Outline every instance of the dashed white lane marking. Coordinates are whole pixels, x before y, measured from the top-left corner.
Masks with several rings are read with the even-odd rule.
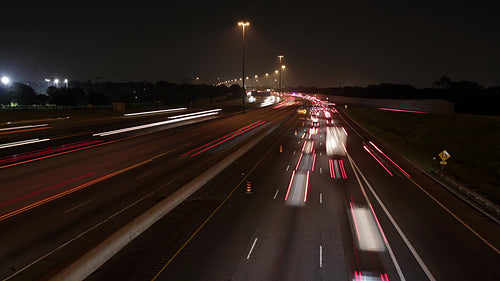
[[[320,174],[322,173],[322,169],[321,166],[319,170]]]
[[[65,211],[64,212],[64,213],[68,213],[88,203],[92,201],[93,201],[93,199],[89,199],[91,200],[88,200],[72,208]]]
[[[287,171],[288,171],[290,166],[288,164],[286,170]]]
[[[149,172],[148,172],[138,177],[137,178],[137,179],[141,179],[152,173],[151,171]]]
[[[247,260],[249,259],[254,248],[258,239],[259,238],[255,238],[255,239],[247,256]]]
[[[323,245],[320,245],[319,252],[319,256],[320,258],[319,263],[319,267],[322,268],[323,260],[322,253],[323,255],[322,246]]]
[[[323,202],[323,198],[322,193],[319,194],[319,199],[321,205]]]
[[[274,199],[276,199],[279,191],[279,189],[277,189],[275,194],[273,198]]]

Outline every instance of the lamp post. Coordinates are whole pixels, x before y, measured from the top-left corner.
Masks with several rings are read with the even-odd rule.
[[[284,73],[282,75],[282,93],[283,95],[283,90],[285,85],[284,80],[285,80]],[[282,72],[284,71],[286,67],[284,66],[286,65],[282,65],[281,68]]]
[[[68,79],[64,79],[64,82],[66,86],[67,89],[68,87]]]
[[[275,70],[275,74],[276,78],[274,80],[276,83],[276,91],[280,92],[279,91],[279,83],[278,85],[279,81],[278,78],[279,74],[279,70]]]
[[[245,66],[244,62],[245,54],[245,27],[250,25],[248,21],[246,22],[240,21],[237,25],[242,27],[242,77],[245,77]],[[245,112],[245,100],[246,96],[245,83],[245,79],[243,79],[242,86],[244,93],[242,97],[243,112],[244,110]]]
[[[54,84],[55,82],[57,89],[58,87],[59,81],[60,80],[56,78],[55,80],[54,78]]]
[[[284,57],[283,55],[279,55],[277,56],[279,59],[279,66],[280,64],[279,69],[279,93],[281,93],[282,83],[282,78],[281,80],[282,72],[281,74],[282,70],[282,60]]]

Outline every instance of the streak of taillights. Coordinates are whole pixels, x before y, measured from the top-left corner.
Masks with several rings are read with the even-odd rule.
[[[185,156],[192,153],[193,152],[199,150],[212,144],[216,142],[226,138],[243,130],[261,122],[264,122],[262,121],[258,121],[251,124],[237,130],[226,135],[208,143],[194,149],[181,155],[181,157]]]
[[[335,179],[336,178],[335,176],[335,172],[334,168],[333,161],[332,159],[329,159],[330,177]]]
[[[343,162],[343,160],[339,160],[339,164],[342,176],[343,179],[347,179],[347,174],[346,174]]]
[[[380,153],[386,158],[394,165],[406,175],[409,177],[412,177],[398,165],[390,158],[383,152],[371,141],[369,143]]]
[[[363,146],[366,151],[383,167],[387,172],[388,173],[392,176],[394,175],[388,170],[386,166],[382,164],[380,160],[378,160],[375,156],[368,148],[369,147]]]
[[[388,243],[387,239],[386,238],[385,233],[384,233],[377,217],[375,213],[371,204],[370,203],[370,207],[373,215],[377,223],[379,230],[381,233],[383,237],[385,242]]]
[[[358,241],[362,241],[361,240],[357,224],[356,217],[354,211],[352,202],[350,202],[351,213],[352,213],[354,223],[356,231],[358,237]]]
[[[248,128],[237,133],[225,139],[206,148],[191,155],[190,157],[194,157],[208,150],[225,142],[231,139],[248,131],[265,123],[267,121],[261,121],[259,122],[253,126],[249,127]]]
[[[305,202],[307,201],[307,197],[309,185],[309,177],[310,173],[311,172],[307,171],[306,184],[305,186],[304,199],[303,201]]]
[[[303,145],[301,149],[301,151],[304,151],[307,141],[304,141]]]
[[[316,153],[313,152],[313,160],[312,167],[312,171],[314,171],[315,167],[316,157]]]
[[[295,173],[295,169],[292,173],[290,181],[287,192],[285,197],[285,201],[287,201],[291,187],[291,185],[292,185]]]
[[[67,145],[63,145],[59,147],[55,148],[51,148],[40,150],[39,150],[32,152],[24,153],[13,156],[3,157],[5,158],[0,159],[0,164],[2,164],[10,162],[17,162],[25,159],[37,157],[45,155],[52,153],[58,153],[58,152],[72,149],[84,146],[92,145],[98,143],[102,142],[101,140],[98,140],[94,141],[84,141],[71,144]]]
[[[0,169],[23,164],[40,160],[57,156],[86,149],[103,145],[119,141],[117,140],[111,140],[113,141],[101,142],[88,146],[78,148],[53,154],[51,154],[32,159],[25,160],[20,162],[17,162],[9,164],[2,166],[0,166]]]
[[[344,132],[347,137],[348,135],[348,134],[345,128],[343,126],[342,129]]]
[[[302,152],[297,163],[295,170],[298,170],[300,163],[303,157],[303,153]]]
[[[385,108],[379,108],[379,110],[392,111],[399,112],[416,113],[428,113],[423,111],[407,110],[401,109]]]
[[[56,188],[60,187],[65,185],[79,180],[90,176],[95,174],[95,172],[94,172],[87,174],[58,184],[39,190],[30,194],[25,195],[18,198],[16,198],[6,202],[0,203],[0,207],[2,207],[19,201],[36,195],[50,190]]]

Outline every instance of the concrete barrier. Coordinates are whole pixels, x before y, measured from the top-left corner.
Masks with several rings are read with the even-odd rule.
[[[118,252],[130,242],[155,223],[199,189],[232,163],[276,129],[281,124],[276,124],[237,150],[209,169],[192,180],[169,196],[158,203],[150,209],[136,218],[79,258],[52,278],[51,281],[78,281],[83,280],[96,270],[109,259]]]
[[[361,98],[337,96],[328,96],[324,95],[324,97],[328,97],[329,100],[340,104],[346,104],[361,105],[371,107],[382,107],[398,109],[409,110],[422,111],[430,113],[441,114],[447,114],[454,113],[454,103],[445,100],[437,99],[389,99],[367,98]]]

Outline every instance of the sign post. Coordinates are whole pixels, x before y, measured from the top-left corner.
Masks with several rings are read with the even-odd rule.
[[[451,155],[445,150],[442,151],[442,152],[437,155],[441,158],[440,164],[442,165],[442,171],[444,171],[444,168],[447,163],[447,161],[445,161],[451,157]]]

